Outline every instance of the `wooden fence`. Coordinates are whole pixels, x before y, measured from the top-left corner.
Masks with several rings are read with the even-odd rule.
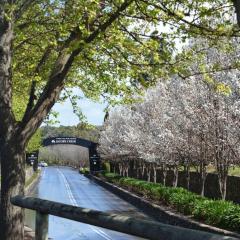
[[[39,199],[39,198],[19,196],[16,196],[11,199],[12,204],[24,208],[25,208],[37,211],[36,218],[36,240],[48,240],[48,215],[52,215],[72,220],[113,230],[137,236],[148,239],[159,240],[233,240],[237,238],[218,235],[206,232],[188,229],[164,224],[157,222],[144,220],[116,214],[111,214],[104,212],[69,205],[51,201]]]

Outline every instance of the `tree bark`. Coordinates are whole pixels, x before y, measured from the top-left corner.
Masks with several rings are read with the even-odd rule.
[[[218,176],[220,191],[222,199],[223,200],[227,199],[226,198],[227,182],[227,175],[225,174],[219,174]]]
[[[173,173],[174,173],[173,182],[173,187],[177,187],[178,181],[178,167],[176,166],[174,166]]]
[[[143,161],[142,163],[141,166],[142,164],[141,169],[141,178],[144,179],[145,167],[145,163]]]
[[[163,171],[163,185],[166,186],[166,183],[167,171],[165,168]]]
[[[10,203],[10,198],[15,195],[24,195],[25,169],[24,143],[13,136],[17,136],[18,127],[12,112],[12,52],[13,30],[13,23],[10,15],[10,20],[6,18],[6,15],[4,11],[4,3],[1,4],[0,11],[0,145],[1,175],[1,196],[0,219],[0,239],[5,240],[23,240],[24,234],[23,229],[23,218],[24,214],[23,209],[15,207]]]
[[[119,163],[119,172],[120,176],[123,176],[123,170],[122,163]]]
[[[129,168],[127,164],[126,169],[126,177],[129,177]]]
[[[10,202],[11,197],[18,195],[24,195],[25,171],[25,154],[22,148],[19,149],[19,144],[17,140],[13,140],[6,143],[1,150],[1,171],[2,175],[1,180],[1,204],[0,239],[11,240],[23,240],[24,236],[24,210],[21,208],[13,206]]]
[[[139,164],[137,164],[136,171],[136,178],[139,179],[140,177],[140,169]]]
[[[153,173],[154,179],[154,183],[157,183],[157,167],[154,163],[153,168]]]
[[[205,193],[205,188],[206,176],[202,176],[201,179],[201,196],[204,197]]]
[[[186,167],[186,172],[187,186],[187,190],[191,189],[190,188],[190,166],[188,163]]]
[[[113,167],[113,172],[116,173],[116,164],[114,162]]]
[[[167,172],[167,168],[165,163],[163,163],[162,166],[163,182],[163,185],[166,186],[166,182]]]
[[[200,167],[201,183],[201,196],[204,196],[205,194],[205,183],[207,175],[207,172],[205,164],[201,162]]]
[[[151,164],[148,164],[147,169],[147,181],[150,182],[151,180]]]

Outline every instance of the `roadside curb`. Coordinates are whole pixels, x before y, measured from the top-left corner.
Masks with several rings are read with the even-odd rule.
[[[198,222],[180,214],[176,213],[170,211],[165,207],[155,204],[124,189],[115,185],[105,181],[95,176],[91,175],[84,175],[94,181],[101,186],[117,195],[123,199],[129,202],[135,206],[148,215],[152,217],[156,220],[166,224],[174,225],[192,229],[205,231],[219,234],[224,235],[236,237],[240,239],[240,234],[208,225],[203,223]]]

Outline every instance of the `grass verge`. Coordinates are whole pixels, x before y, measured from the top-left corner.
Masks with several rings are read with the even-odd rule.
[[[38,177],[39,171],[35,172],[34,172],[32,176],[28,179],[27,180],[25,184],[25,188],[26,188]]]

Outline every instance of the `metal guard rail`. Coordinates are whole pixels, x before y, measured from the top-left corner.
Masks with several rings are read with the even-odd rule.
[[[36,221],[35,240],[48,240],[48,214],[92,225],[109,229],[144,238],[155,240],[233,240],[238,238],[219,235],[202,231],[188,229],[180,227],[164,224],[158,222],[139,219],[116,214],[111,214],[104,212],[78,207],[56,202],[41,199],[32,197],[16,196],[11,199],[11,203],[20,207],[30,209],[36,211]]]

